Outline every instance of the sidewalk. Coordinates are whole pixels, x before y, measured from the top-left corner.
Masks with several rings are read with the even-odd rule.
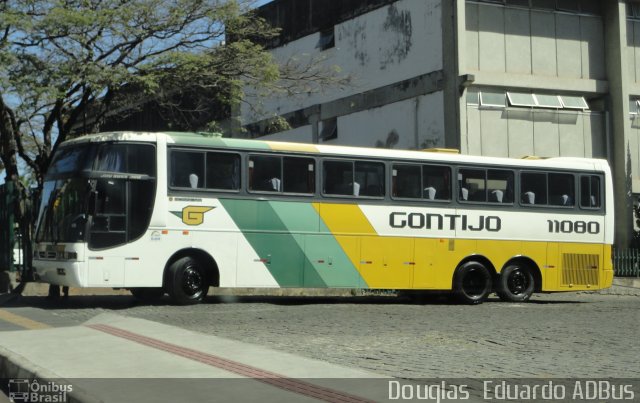
[[[259,346],[194,332],[150,321],[109,314],[102,314],[80,326],[9,332],[0,334],[0,377],[6,379],[38,379],[39,386],[51,381],[58,385],[55,390],[70,390],[65,396],[66,401],[98,402],[145,401],[151,402],[178,401],[259,401],[264,402],[313,401],[359,402],[386,399],[388,383],[382,376],[366,371],[341,366],[276,351]]]

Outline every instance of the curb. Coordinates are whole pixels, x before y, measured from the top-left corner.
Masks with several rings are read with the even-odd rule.
[[[623,287],[640,288],[640,278],[626,277],[619,277],[613,279],[613,285]]]
[[[22,357],[0,346],[0,379],[7,382],[14,379],[29,380],[37,380],[42,383],[46,383],[50,382],[62,385],[73,385],[73,390],[66,395],[66,402],[73,403],[98,403],[103,401],[96,398],[81,388],[67,380],[59,377],[55,374],[43,368],[39,368]]]

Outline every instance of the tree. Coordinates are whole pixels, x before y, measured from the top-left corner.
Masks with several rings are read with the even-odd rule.
[[[74,128],[85,126],[90,133],[108,113],[121,113],[149,99],[157,100],[180,112],[182,104],[174,102],[178,93],[199,94],[191,100],[189,108],[197,110],[214,103],[227,107],[241,101],[244,87],[291,91],[297,85],[307,87],[313,81],[319,85],[332,79],[333,73],[307,61],[292,66],[289,62],[278,65],[260,43],[265,43],[278,33],[251,11],[251,0],[0,0],[0,105],[0,157],[8,179],[14,180],[18,175],[17,154],[32,169],[40,187],[52,154],[57,145],[72,135]]]

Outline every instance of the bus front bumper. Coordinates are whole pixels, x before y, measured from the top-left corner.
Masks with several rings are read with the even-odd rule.
[[[75,262],[48,260],[42,260],[34,259],[33,264],[37,276],[41,282],[57,285],[76,287],[82,287],[86,286],[83,274],[83,266],[82,262]]]

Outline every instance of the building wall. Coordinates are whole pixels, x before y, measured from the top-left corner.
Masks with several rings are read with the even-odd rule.
[[[530,74],[548,77],[599,79],[605,79],[603,23],[601,16],[573,14],[572,13],[511,7],[482,3],[466,2],[466,68],[470,70],[519,74]]]
[[[626,25],[626,53],[628,72],[626,82],[629,93],[630,100],[629,105],[629,117],[628,121],[630,130],[628,141],[628,156],[631,169],[630,173],[632,186],[632,192],[636,194],[640,194],[640,117],[638,100],[640,100],[640,18],[627,17]]]
[[[393,148],[404,149],[419,149],[444,146],[443,97],[442,91],[407,100],[351,114],[338,118],[338,138],[327,142],[327,144],[335,144],[357,146]]]
[[[424,142],[440,142],[444,135],[443,125],[433,123],[434,119],[440,121],[443,115],[434,118],[434,113],[443,110],[442,95],[427,96],[419,91],[401,93],[412,89],[393,85],[435,72],[441,72],[443,66],[441,1],[400,0],[335,25],[335,46],[323,51],[317,48],[322,34],[317,32],[292,41],[272,50],[275,59],[281,61],[294,59],[302,63],[311,60],[320,60],[324,66],[339,66],[341,75],[352,77],[351,85],[341,88],[332,87],[296,96],[273,96],[264,100],[258,111],[242,106],[241,115],[243,125],[254,123],[278,114],[284,115],[316,106],[319,108],[316,119],[320,122],[333,117],[338,117],[338,143],[373,146],[381,142],[387,144],[386,137],[391,130],[409,133],[409,140],[401,142],[408,148],[414,148]],[[421,120],[428,131],[419,135],[417,140],[413,129],[402,128],[407,118],[412,122]],[[339,102],[367,92],[375,92],[368,101],[360,102],[354,107],[354,102]],[[285,137],[290,140],[297,140],[298,130],[287,131]],[[422,92],[439,92],[437,86]],[[372,121],[381,120],[384,125],[371,125]],[[422,105],[429,105],[429,111],[424,111]],[[311,118],[302,125],[313,123]],[[385,112],[385,117],[380,118],[379,114]]]
[[[466,90],[467,94],[484,91],[538,93],[549,95],[579,95],[591,101],[600,99],[606,95],[606,75],[603,21],[602,16],[536,9],[466,1],[464,16],[465,29],[462,48],[463,72],[474,76],[476,81]],[[596,110],[576,110],[512,106],[506,97],[504,107],[483,107],[476,99],[463,103],[461,138],[461,150],[467,154],[513,157],[535,155],[547,157],[560,156],[607,157],[606,112],[599,105]]]
[[[603,112],[575,111],[553,111],[528,109],[482,109],[475,105],[467,105],[467,123],[469,134],[465,145],[469,154],[503,157],[519,158],[530,155],[549,157],[564,156],[606,158],[605,138],[602,134],[605,122],[605,116]]]
[[[628,0],[595,1],[527,0],[389,0],[379,1],[356,16],[342,15],[335,21],[335,47],[320,51],[317,47],[322,35],[319,31],[295,39],[273,50],[274,57],[282,61],[290,57],[320,57],[328,65],[336,65],[353,78],[352,86],[341,89],[331,88],[297,97],[274,97],[265,103],[266,114],[252,116],[247,109],[241,112],[244,123],[253,123],[277,114],[297,123],[292,130],[265,137],[301,141],[323,141],[323,127],[337,127],[337,138],[332,137],[325,142],[352,145],[404,148],[418,148],[438,146],[459,146],[463,154],[516,157],[526,155],[595,157],[608,158],[614,170],[616,196],[616,242],[624,246],[630,238],[632,222],[629,193],[640,193],[640,103],[635,103],[640,97],[640,3]],[[584,110],[567,107],[525,107],[511,104],[507,96],[503,105],[486,106],[472,96],[485,91],[582,97],[589,103]],[[630,16],[627,9],[638,8]],[[363,0],[357,6],[367,6]]]
[[[636,83],[640,82],[640,19],[636,19],[628,18],[626,26],[627,34],[627,63],[629,70],[629,77],[632,83]]]

